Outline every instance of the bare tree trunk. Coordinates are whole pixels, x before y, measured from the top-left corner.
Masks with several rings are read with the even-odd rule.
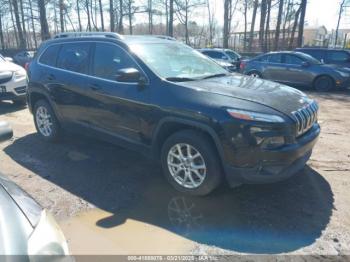
[[[267,16],[266,21],[265,38],[265,43],[266,51],[270,51],[270,24],[271,8],[271,4],[272,0],[267,0]]]
[[[1,49],[4,50],[5,48],[4,38],[3,31],[2,16],[1,12],[0,15],[0,35]]]
[[[31,24],[33,36],[35,49],[37,49],[38,45],[37,44],[36,34],[34,20],[33,10],[32,5],[32,1],[29,1],[29,8],[30,12]]]
[[[247,43],[247,32],[248,28],[247,30],[248,24],[247,20],[248,4],[248,0],[244,0],[244,39],[243,50],[246,51]]]
[[[25,23],[24,9],[23,4],[23,0],[18,1],[20,2],[21,18],[22,22],[23,34],[25,42],[27,43],[29,42],[25,40],[27,40],[27,35]]]
[[[90,10],[91,14],[91,21],[96,31],[99,31],[97,26],[97,22],[94,20],[97,19],[96,6],[96,0],[94,1],[95,3],[95,5],[93,5],[93,0],[91,0],[91,5],[89,6],[91,6]],[[93,11],[95,11],[95,19],[94,17],[94,13]],[[93,6],[95,6],[94,10],[93,10]]]
[[[60,24],[60,28],[61,32],[64,32],[65,30],[64,15],[64,4],[63,0],[59,0],[59,8]]]
[[[130,0],[128,0],[128,11],[129,27],[129,34],[132,35],[133,33],[132,22],[132,18],[131,7],[132,1]]]
[[[14,17],[13,12],[12,0],[10,0],[9,3],[9,11],[11,16],[11,20],[13,28],[15,39],[15,43],[17,48],[19,46],[19,42],[17,32],[15,21]]]
[[[119,6],[120,4],[119,9],[120,7],[119,14],[119,18],[118,33],[124,34],[122,33],[124,33],[123,18],[124,14],[123,11],[123,0],[119,0]]]
[[[279,4],[279,8],[278,13],[277,22],[275,36],[275,43],[274,50],[277,51],[279,46],[280,31],[282,19],[283,10],[284,4],[284,0],[280,0]]]
[[[259,41],[260,47],[262,52],[266,52],[265,41],[264,42],[265,30],[266,15],[267,9],[267,0],[262,0],[261,5],[260,23]]]
[[[297,46],[300,47],[302,47],[303,43],[303,39],[304,31],[305,20],[307,5],[307,0],[302,0],[301,5],[300,24],[299,22],[298,37]]]
[[[289,48],[290,50],[292,49],[294,44],[295,34],[298,23],[301,10],[301,6],[300,6],[295,14],[295,18],[292,31],[291,34],[291,36],[289,44]]]
[[[188,8],[186,5],[185,16],[185,38],[186,44],[189,44],[189,38],[188,23]]]
[[[289,16],[290,12],[291,2],[291,0],[288,0],[287,6],[287,10],[285,14],[285,18],[283,26],[282,35],[282,39],[283,47],[282,46],[283,50],[286,46],[285,39],[286,33],[286,29]]]
[[[103,11],[102,2],[103,1],[99,0],[99,7],[100,13],[101,23],[101,27],[102,31],[105,31],[104,24]]]
[[[223,36],[223,46],[224,48],[228,48],[229,43],[229,33],[230,35],[229,28],[229,22],[230,24],[229,18],[229,14],[231,5],[230,4],[231,0],[225,0],[224,3],[224,19]]]
[[[26,47],[26,42],[24,37],[19,14],[18,4],[17,0],[12,0],[14,16],[15,16],[16,25],[18,33],[19,39],[19,46],[21,49],[25,49]]]
[[[149,30],[149,34],[152,34],[153,32],[153,10],[152,1],[154,0],[148,0],[148,16]]]
[[[88,22],[87,20],[88,23],[87,28],[88,26],[88,31],[91,31],[92,27],[91,26],[91,22],[90,11],[89,4],[89,0],[85,0],[85,5],[87,14],[87,18]]]
[[[343,10],[345,3],[346,0],[342,0],[341,5],[340,3],[340,8],[339,12],[337,25],[335,33],[335,46],[337,45],[339,34],[339,29],[341,18],[342,18]]]
[[[258,8],[259,4],[259,0],[255,0],[254,3],[253,9],[252,20],[250,32],[249,41],[249,51],[252,51],[252,46],[254,38],[254,34],[256,18]]]
[[[76,7],[77,9],[78,23],[80,33],[82,31],[81,16],[80,11],[79,0],[76,0]]]
[[[109,7],[110,23],[110,31],[113,32],[115,31],[115,20],[114,7],[114,3],[113,1],[115,0],[109,0]]]
[[[45,0],[38,0],[39,14],[40,18],[41,32],[41,36],[42,40],[45,40],[50,38],[50,37],[47,20],[46,13],[45,4]]]
[[[174,0],[169,0],[169,25],[168,32],[169,36],[173,37],[173,30],[174,14]]]

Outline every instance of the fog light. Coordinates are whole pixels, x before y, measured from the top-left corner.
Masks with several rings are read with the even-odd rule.
[[[285,138],[283,137],[268,137],[270,138],[265,138],[263,143],[262,146],[265,149],[275,149],[280,147],[284,145],[285,145]]]

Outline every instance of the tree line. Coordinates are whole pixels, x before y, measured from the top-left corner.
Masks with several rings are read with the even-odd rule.
[[[243,43],[243,51],[251,51],[258,46],[259,51],[265,52],[271,50],[286,49],[302,45],[306,11],[307,7],[307,0],[223,0],[223,18],[218,18],[214,0],[72,0],[0,0],[1,7],[0,14],[0,43],[2,48],[36,49],[39,43],[60,32],[73,31],[110,31],[122,34],[163,34],[180,38],[189,45],[196,45],[232,47],[232,40],[237,31],[241,31],[239,40]],[[205,20],[201,24],[197,23],[199,19]],[[241,21],[237,21],[236,17],[242,17]],[[219,25],[219,21],[223,21],[223,26]]]

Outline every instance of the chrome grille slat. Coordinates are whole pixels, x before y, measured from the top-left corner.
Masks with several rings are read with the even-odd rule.
[[[313,125],[313,124],[317,122],[318,116],[318,110],[319,108],[316,102],[311,103],[305,107],[296,111],[292,112],[293,117],[296,123],[297,138],[298,137],[302,135],[308,131]]]

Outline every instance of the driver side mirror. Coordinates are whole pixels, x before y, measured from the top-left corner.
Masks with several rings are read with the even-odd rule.
[[[2,122],[4,121],[0,122],[0,142],[3,142],[8,140],[12,138],[13,134],[13,131],[9,124],[6,122]]]
[[[135,68],[125,68],[117,71],[115,78],[118,82],[133,83],[145,84],[147,81],[143,75]]]

